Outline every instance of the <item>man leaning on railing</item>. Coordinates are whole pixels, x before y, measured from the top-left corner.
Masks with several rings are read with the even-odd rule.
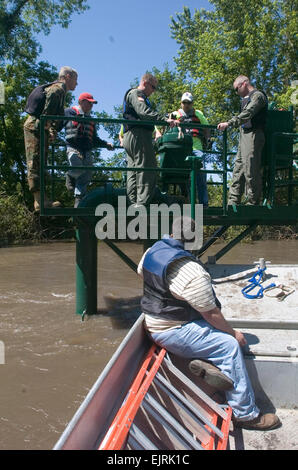
[[[129,121],[150,121],[164,121],[172,127],[179,123],[173,119],[170,119],[153,110],[148,98],[157,89],[158,83],[157,79],[151,73],[146,73],[141,79],[139,86],[128,90],[125,95],[123,106],[123,116],[128,122],[124,125],[123,146],[126,151],[128,167],[145,168],[157,168],[157,164],[152,141],[152,133],[154,129],[154,122],[150,125],[146,124],[142,125],[129,124]],[[148,204],[158,196],[157,179],[157,172],[153,171],[138,171],[140,172],[129,171],[127,174],[127,195],[131,204],[142,205]]]
[[[36,87],[29,96],[27,101],[25,110],[29,115],[24,124],[24,134],[27,168],[27,176],[29,188],[33,195],[34,199],[34,211],[40,211],[40,156],[41,152],[40,145],[40,115],[64,115],[64,104],[66,93],[75,89],[77,84],[77,72],[69,66],[63,66],[60,70],[57,81]],[[45,160],[47,160],[48,143],[55,140],[57,132],[62,129],[63,121],[47,121],[45,129]],[[45,207],[58,207],[61,205],[59,201],[50,202],[45,195],[44,203]]]
[[[97,147],[107,148],[109,150],[113,150],[115,146],[98,137],[94,121],[79,122],[75,120],[77,116],[84,117],[89,117],[94,103],[97,104],[97,102],[90,93],[80,93],[78,102],[78,106],[74,106],[65,110],[65,116],[73,117],[72,121],[67,121],[66,126],[66,132],[67,152],[68,160],[71,166],[82,167],[82,169],[74,169],[67,172],[66,177],[66,186],[69,191],[74,193],[75,199],[74,207],[77,207],[82,198],[85,196],[87,189],[92,177],[92,172],[84,169],[85,166],[92,166],[93,163],[92,150]]]

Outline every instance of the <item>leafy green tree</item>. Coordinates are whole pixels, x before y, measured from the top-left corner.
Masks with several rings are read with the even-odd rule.
[[[202,106],[214,123],[224,120],[239,110],[239,99],[233,91],[232,86],[233,81],[240,73],[251,77],[256,86],[265,90],[269,98],[277,102],[287,94],[291,81],[297,72],[297,21],[298,17],[297,0],[239,0],[235,3],[228,0],[210,0],[215,9],[208,11],[202,9],[196,10],[192,18],[189,8],[184,7],[183,13],[178,13],[176,19],[172,18],[171,30],[173,37],[181,47],[176,60],[177,70],[192,89],[197,99],[197,104]]]
[[[86,0],[1,0],[0,7],[0,57],[4,60],[12,60],[18,57],[26,57],[29,50],[31,53],[34,48],[36,53],[41,49],[39,45],[32,37],[32,33],[42,32],[45,34],[49,34],[51,27],[57,24],[67,28],[71,21],[71,15],[75,13],[82,13],[89,8]]]
[[[18,192],[27,198],[28,196],[28,191],[26,179],[26,163],[23,133],[23,122],[26,117],[23,111],[25,106],[25,102],[27,97],[34,87],[39,83],[45,83],[53,81],[57,75],[57,71],[46,62],[32,63],[29,64],[21,61],[14,65],[10,64],[0,67],[0,77],[5,83],[5,105],[0,107],[0,156],[1,160],[0,171],[0,176],[1,186],[9,195]]]
[[[71,15],[75,13],[82,13],[88,8],[86,0],[54,0],[50,2],[46,0],[1,0],[0,5],[0,78],[5,84],[5,105],[0,107],[0,182],[2,190],[7,194],[19,194],[28,204],[31,200],[26,181],[26,164],[23,134],[23,124],[26,117],[23,111],[27,97],[34,87],[41,83],[48,83],[57,78],[57,70],[47,62],[37,60],[41,47],[34,37],[34,33],[43,32],[47,34],[55,23],[67,28],[71,20]]]
[[[292,103],[293,91],[292,82],[297,78],[297,53],[298,47],[297,28],[298,20],[297,0],[241,0],[234,2],[227,0],[210,0],[213,10],[197,9],[192,16],[188,7],[171,19],[171,34],[180,47],[175,61],[176,69],[170,72],[167,67],[159,75],[160,82],[159,91],[155,97],[159,107],[168,111],[178,107],[182,91],[191,91],[195,98],[195,107],[201,109],[212,125],[228,119],[239,111],[239,98],[231,86],[238,75],[243,74],[251,78],[253,84],[267,93],[270,102],[275,102],[278,107],[288,108]],[[230,150],[234,150],[238,139],[238,130],[228,133]],[[222,162],[213,155],[214,169]],[[217,138],[214,148],[221,150],[221,140]],[[234,157],[230,157],[230,166]]]

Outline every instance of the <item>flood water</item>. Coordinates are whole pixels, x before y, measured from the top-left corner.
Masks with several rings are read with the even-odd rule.
[[[75,244],[66,242],[33,246],[0,248],[0,338],[5,348],[5,363],[0,365],[0,449],[51,449],[54,445],[109,359],[139,314],[138,302],[143,290],[142,280],[104,244],[100,243],[98,253],[98,298],[99,314],[87,317],[85,321],[75,314]],[[242,244],[235,247],[218,262],[222,263],[250,263],[262,257],[274,263],[298,264],[297,240],[283,241],[259,241],[252,244]],[[119,247],[137,263],[142,255],[142,246],[134,243],[119,243]],[[207,254],[218,252],[223,245],[217,244]]]

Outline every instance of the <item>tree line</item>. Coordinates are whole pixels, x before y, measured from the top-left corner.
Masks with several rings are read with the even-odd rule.
[[[170,33],[179,46],[174,69],[165,66],[163,70],[152,69],[159,80],[159,87],[153,99],[153,105],[163,112],[174,110],[179,104],[182,93],[187,90],[196,97],[196,106],[204,112],[211,124],[226,120],[239,110],[239,100],[232,88],[233,79],[241,73],[251,77],[255,85],[266,92],[270,101],[278,107],[287,109],[298,101],[292,99],[297,81],[297,54],[298,46],[297,31],[298,17],[297,0],[239,0],[235,3],[228,0],[210,0],[212,10],[198,9],[192,15],[187,5],[182,12],[171,18]],[[30,208],[32,203],[26,180],[26,162],[23,136],[24,108],[27,97],[35,86],[55,80],[57,73],[56,68],[46,61],[39,60],[41,47],[36,38],[37,33],[49,34],[55,24],[64,28],[68,27],[74,14],[82,14],[89,8],[87,0],[2,0],[0,6],[0,79],[5,83],[5,104],[0,106],[0,200],[13,197],[22,205]],[[124,154],[111,156],[110,164],[123,164]],[[106,126],[107,130],[116,143],[118,127]],[[98,116],[119,117],[121,113],[119,105],[112,116],[102,112]]]

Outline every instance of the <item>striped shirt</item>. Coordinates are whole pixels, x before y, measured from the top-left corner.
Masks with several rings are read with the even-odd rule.
[[[200,312],[208,312],[216,307],[215,298],[213,293],[210,275],[201,265],[186,257],[174,261],[168,266],[167,275],[167,280],[170,291],[175,298],[188,302],[192,307]],[[185,322],[170,320],[157,317],[145,314],[145,325],[149,332],[153,333],[179,327]],[[142,276],[142,270],[145,253],[140,262],[138,268],[138,274]]]

